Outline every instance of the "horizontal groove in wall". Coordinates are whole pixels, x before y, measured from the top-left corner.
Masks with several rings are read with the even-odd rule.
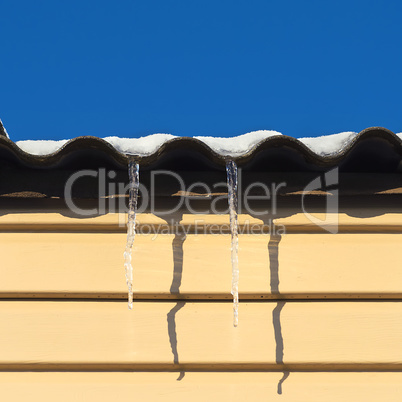
[[[350,373],[365,372],[402,372],[402,364],[383,363],[367,364],[356,363],[348,364],[332,364],[310,363],[306,364],[302,363],[278,364],[262,364],[258,363],[226,364],[213,363],[193,364],[125,364],[109,362],[105,364],[93,363],[76,364],[72,363],[56,363],[52,364],[44,363],[26,363],[22,364],[6,363],[0,363],[0,372],[58,372],[62,371],[71,372],[182,372],[259,372],[263,371],[270,372],[328,372],[346,372]]]
[[[270,301],[299,302],[318,301],[322,302],[357,301],[369,301],[382,302],[393,301],[397,302],[402,300],[402,292],[398,293],[371,293],[349,294],[341,293],[333,294],[323,293],[311,294],[302,294],[298,293],[292,294],[250,294],[240,293],[239,298],[240,302],[253,302]],[[127,302],[127,293],[116,294],[66,293],[42,293],[0,292],[0,301],[42,301],[91,302],[95,301],[116,302]],[[133,294],[134,302],[153,302],[151,301],[164,302],[179,301],[181,300],[195,302],[228,302],[232,303],[234,297],[229,293],[225,294],[181,294],[177,295],[171,294]]]
[[[285,231],[286,234],[349,234],[371,234],[375,233],[382,234],[402,234],[402,226],[378,226],[372,225],[368,226],[351,225],[340,226],[336,229],[336,233],[332,233],[333,228],[329,228],[313,225],[309,226],[286,226]],[[30,233],[34,234],[43,233],[101,233],[107,234],[108,233],[126,233],[126,228],[119,228],[107,226],[98,226],[97,228],[85,226],[61,226],[57,225],[53,226],[43,225],[39,225],[34,228],[27,226],[19,225],[21,226],[5,226],[0,228],[0,233]],[[198,227],[198,230],[193,227],[184,227],[185,234],[199,234],[203,235],[206,232],[211,235],[220,235],[218,234],[230,235],[230,230],[226,228],[218,228]],[[239,234],[268,235],[272,232],[262,227],[254,228],[250,231],[246,226],[239,225]],[[174,227],[169,226],[168,230],[163,229],[163,234],[173,234],[177,233]],[[162,228],[156,228],[152,231],[146,230],[146,234],[159,234]],[[141,225],[139,225],[136,231],[142,231]]]

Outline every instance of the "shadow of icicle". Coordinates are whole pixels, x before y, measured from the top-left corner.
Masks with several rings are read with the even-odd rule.
[[[183,244],[186,238],[185,233],[176,233],[172,242],[174,266],[173,278],[170,290],[171,294],[179,294],[182,279],[183,263]],[[179,310],[184,307],[185,303],[184,301],[180,301],[167,313],[168,333],[175,366],[179,364],[179,358],[177,344],[176,321],[176,315]],[[180,381],[185,375],[185,371],[180,371],[180,374],[176,381]]]
[[[277,392],[278,394],[282,394],[282,385],[284,381],[288,378],[290,374],[289,371],[285,371],[284,370],[283,375],[279,382],[278,381]]]
[[[177,339],[176,326],[175,315],[180,309],[184,307],[185,301],[179,301],[169,312],[167,315],[168,329],[169,339],[171,348],[173,355],[175,365],[179,365],[179,358],[177,346]],[[177,379],[179,382],[185,375],[184,371],[181,371],[179,376]]]
[[[172,242],[173,256],[174,270],[172,283],[169,291],[173,294],[180,294],[180,288],[182,279],[183,263],[183,244],[186,238],[186,233],[176,233],[174,238]]]
[[[270,238],[268,245],[269,258],[270,268],[270,288],[272,294],[279,294],[279,250],[278,250],[281,239],[281,235],[273,233]],[[275,230],[275,227],[272,228]]]
[[[279,244],[281,240],[281,235],[275,233],[275,227],[274,225],[268,245],[268,247],[270,266],[270,283],[271,293],[279,295]],[[286,303],[281,300],[273,310],[272,316],[276,346],[276,352],[275,356],[277,364],[283,365],[284,347],[280,317],[281,312]],[[278,394],[282,394],[282,384],[289,376],[289,372],[284,370],[283,377],[278,381],[277,392]]]

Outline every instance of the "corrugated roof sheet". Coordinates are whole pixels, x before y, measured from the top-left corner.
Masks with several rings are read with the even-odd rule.
[[[8,138],[8,135],[6,130],[5,129],[3,124],[2,123],[1,118],[0,120],[0,138],[3,137]]]
[[[298,139],[283,135],[273,136],[265,139],[242,154],[235,157],[230,157],[220,154],[199,139],[187,137],[178,137],[167,141],[154,152],[148,155],[128,155],[121,152],[104,140],[96,137],[88,136],[78,137],[68,141],[56,152],[46,155],[35,155],[25,152],[12,141],[4,135],[0,135],[0,164],[15,164],[35,168],[45,168],[62,167],[69,164],[80,165],[93,165],[111,164],[117,167],[125,168],[130,158],[136,159],[143,168],[152,168],[164,165],[180,165],[183,169],[192,170],[206,170],[205,166],[214,169],[221,169],[229,158],[235,161],[241,167],[252,170],[295,171],[316,171],[339,165],[344,171],[375,171],[398,172],[401,168],[400,164],[402,156],[402,140],[394,133],[384,128],[378,127],[373,127],[364,130],[352,138],[345,147],[328,156],[323,156],[314,152]]]

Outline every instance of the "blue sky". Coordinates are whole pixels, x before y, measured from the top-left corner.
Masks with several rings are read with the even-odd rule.
[[[266,0],[140,1],[49,1],[0,1],[0,79],[0,116],[12,139],[64,139],[82,135],[135,137],[161,132],[184,136],[204,135],[233,136],[260,129],[272,129],[295,137],[323,135],[344,131],[359,131],[369,126],[380,125],[396,132],[402,131],[401,91],[402,1],[270,1]]]

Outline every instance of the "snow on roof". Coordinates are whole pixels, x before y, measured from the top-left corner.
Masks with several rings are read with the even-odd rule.
[[[357,134],[356,132],[344,132],[325,136],[315,137],[310,137],[300,138],[299,141],[301,142],[318,155],[323,156],[329,156],[341,151],[343,149],[350,143]]]
[[[204,143],[217,153],[223,156],[230,156],[237,157],[245,154],[261,142],[268,138],[275,136],[281,136],[282,134],[276,131],[260,130],[238,136],[229,138],[215,137],[205,137],[199,136],[194,138]],[[169,134],[154,134],[144,137],[134,138],[107,137],[103,139],[110,144],[118,151],[122,153],[143,156],[154,154],[164,143],[179,137]],[[325,136],[300,138],[298,140],[315,153],[320,156],[331,156],[343,150],[353,139],[358,134],[350,131]],[[25,140],[16,142],[17,146],[24,151],[33,155],[48,155],[57,151],[70,140],[61,140],[57,141],[49,140]],[[398,134],[402,140],[402,132]]]
[[[216,152],[221,155],[226,156],[239,156],[246,153],[251,149],[267,138],[274,136],[283,135],[277,131],[265,130],[258,130],[234,137],[225,138],[223,137],[215,137],[203,136],[193,137],[203,142]]]
[[[10,138],[3,124],[1,118],[0,121],[0,136],[7,136],[5,137]]]
[[[22,141],[17,141],[16,144],[19,148],[28,153],[34,155],[46,155],[51,154],[57,151],[65,144],[70,140],[61,140],[57,141],[53,140],[24,140]]]
[[[176,136],[169,134],[162,134],[158,133],[138,138],[121,138],[116,136],[108,137],[104,138],[105,141],[109,143],[118,151],[125,154],[132,154],[146,156],[151,154],[155,152],[166,142],[174,138],[178,138]]]

